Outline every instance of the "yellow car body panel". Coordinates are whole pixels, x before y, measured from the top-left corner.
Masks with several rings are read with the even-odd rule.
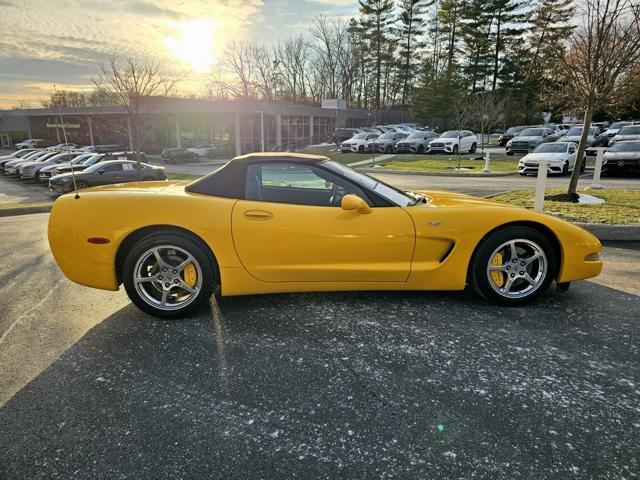
[[[343,210],[338,207],[318,207],[239,200],[185,192],[186,182],[141,182],[82,190],[78,199],[72,194],[63,195],[54,203],[49,222],[49,240],[55,260],[68,278],[77,283],[96,288],[115,290],[119,289],[116,261],[119,248],[132,233],[148,227],[171,227],[187,230],[201,239],[215,256],[219,269],[222,296],[260,293],[350,290],[460,290],[465,288],[470,260],[477,245],[489,232],[506,224],[521,223],[538,224],[550,231],[559,247],[560,264],[556,281],[567,282],[593,277],[600,273],[603,263],[592,256],[601,250],[601,244],[593,235],[574,225],[551,216],[478,198],[448,192],[423,192],[431,198],[431,202],[408,207],[372,207],[370,214]],[[106,239],[109,243],[90,243],[96,239]]]

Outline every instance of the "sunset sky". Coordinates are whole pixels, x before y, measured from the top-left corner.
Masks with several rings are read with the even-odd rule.
[[[246,39],[268,44],[278,39],[307,32],[312,18],[319,14],[349,18],[357,13],[358,1],[346,0],[68,0],[0,0],[0,108],[9,108],[21,100],[28,101],[35,107],[40,107],[39,100],[51,93],[54,83],[60,88],[88,88],[97,71],[97,64],[114,53],[137,58],[152,57],[162,61],[169,69],[189,71],[183,89],[197,89],[209,69],[215,64],[226,41]]]

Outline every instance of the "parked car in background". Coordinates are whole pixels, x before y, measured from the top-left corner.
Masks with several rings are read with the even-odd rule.
[[[624,173],[640,173],[640,140],[631,141],[624,141],[616,142],[609,150],[604,153],[603,160],[602,172],[606,175]]]
[[[73,171],[81,171],[99,162],[111,160],[135,160],[136,153],[132,151],[126,152],[111,152],[99,154],[95,154],[84,161],[74,166]],[[71,172],[71,166],[61,166],[55,170],[60,174]],[[147,162],[147,158],[145,154],[140,152],[140,162]]]
[[[194,162],[199,160],[198,154],[192,151],[182,148],[170,148],[162,150],[161,157],[165,162],[170,163],[185,163]]]
[[[629,125],[620,129],[618,133],[614,137],[609,140],[609,146],[612,146],[618,142],[623,141],[640,141],[640,125]]]
[[[336,145],[340,145],[343,141],[347,140],[355,135],[359,133],[364,133],[364,130],[357,128],[336,128],[332,135],[332,140]]]
[[[48,181],[48,179],[55,175],[60,173],[59,169],[68,167],[72,165],[74,166],[78,166],[95,155],[100,155],[93,153],[82,153],[76,152],[77,156],[68,162],[58,163],[51,165],[47,165],[40,169],[37,175],[38,180],[42,182]]]
[[[123,150],[122,146],[118,144],[104,144],[100,145],[91,145],[80,148],[80,151],[85,152],[103,153],[112,152]]]
[[[570,129],[562,139],[563,141],[572,142],[579,144],[582,134],[583,126],[575,126]],[[595,144],[599,131],[597,127],[590,127],[588,133],[586,145],[586,148],[592,147]]]
[[[540,125],[540,127],[545,128],[551,130],[551,136],[555,137],[555,141],[560,140],[568,131],[572,127],[568,127],[563,124],[555,124],[551,123],[551,124]]]
[[[376,133],[358,133],[351,138],[345,141],[340,144],[340,151],[343,153],[365,153],[367,146],[369,142],[378,138],[380,134]]]
[[[608,128],[610,124],[607,120],[603,122],[592,122],[590,126],[595,127],[598,129],[598,135],[603,132]]]
[[[369,152],[384,153],[389,154],[395,152],[395,146],[398,141],[406,137],[407,137],[407,133],[395,132],[387,132],[372,140],[368,141],[367,146],[367,151]]]
[[[43,148],[47,146],[48,142],[42,139],[29,139],[22,142],[15,144],[16,149]]]
[[[599,134],[593,146],[601,146],[605,147],[609,145],[610,139],[614,137],[619,131],[622,128],[629,125],[633,125],[631,121],[622,121],[618,122],[615,122],[608,127],[605,131]]]
[[[6,155],[0,156],[0,162],[7,161],[9,161],[21,158],[37,150],[35,149],[20,149],[22,150],[17,150],[8,155]]]
[[[43,150],[27,149],[21,149],[23,150],[18,150],[11,155],[0,158],[0,173],[4,173],[4,169],[6,164],[13,161],[25,159],[33,158],[37,155],[44,152]]]
[[[52,149],[51,150],[61,151],[64,149],[71,150],[75,150],[79,148],[78,144],[72,143],[61,143],[48,148]]]
[[[556,140],[556,136],[552,135],[552,130],[542,127],[531,127],[523,130],[515,137],[507,142],[506,147],[506,151],[507,155],[513,155],[516,153],[521,153],[525,154],[533,151],[536,147],[542,143],[550,142]]]
[[[78,189],[102,185],[132,182],[137,181],[138,175],[136,162],[127,160],[111,160],[97,163],[80,172],[75,173],[75,183]],[[57,175],[49,179],[49,189],[57,193],[65,193],[73,190],[73,180],[71,172],[65,174]],[[143,181],[162,180],[166,179],[164,168],[142,163],[141,177]]]
[[[578,145],[573,142],[562,141],[558,142],[550,142],[541,144],[536,147],[533,152],[527,154],[519,160],[518,171],[520,175],[537,174],[539,167],[539,163],[544,160],[548,162],[547,172],[550,174],[568,175],[574,169]],[[585,161],[581,167],[584,170]]]
[[[65,163],[69,163],[77,154],[65,152],[61,152],[49,157],[42,161],[28,162],[20,165],[17,172],[19,177],[23,179],[32,179],[37,177],[40,170],[45,167]]]
[[[447,131],[443,133],[438,137],[429,141],[428,146],[428,153],[450,153],[455,154],[464,152],[475,153],[479,141],[476,135],[467,130],[462,130],[460,131]]]
[[[23,164],[35,161],[36,162],[40,162],[45,160],[53,156],[58,154],[60,152],[50,151],[45,150],[40,152],[39,152],[34,155],[25,157],[23,159],[15,160],[8,162],[4,165],[4,169],[3,173],[6,175],[18,175],[18,168]]]
[[[507,142],[516,136],[525,129],[529,127],[525,126],[515,126],[507,129],[507,131],[498,138],[498,142],[499,146],[506,146]]]
[[[218,144],[211,143],[209,144],[200,144],[195,147],[191,148],[187,148],[188,151],[194,153],[199,157],[216,158],[222,158],[228,155],[228,150],[225,146]]]
[[[395,151],[399,153],[416,153],[421,154],[426,152],[429,147],[428,145],[430,140],[438,137],[437,133],[430,131],[417,131],[412,133],[405,138],[396,143]]]

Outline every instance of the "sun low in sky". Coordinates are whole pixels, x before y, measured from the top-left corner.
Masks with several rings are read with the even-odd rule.
[[[175,35],[167,36],[165,39],[166,44],[173,55],[179,60],[190,66],[193,71],[201,73],[206,73],[210,72],[212,65],[217,63],[214,52],[215,40],[215,31],[219,27],[219,23],[212,19],[199,19],[191,22],[171,24],[169,27],[175,31]]]

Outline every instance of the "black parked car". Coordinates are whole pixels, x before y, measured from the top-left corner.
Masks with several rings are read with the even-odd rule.
[[[137,164],[133,161],[127,160],[110,160],[112,161],[99,162],[89,167],[82,171],[75,173],[75,181],[77,188],[81,189],[95,186],[130,182],[134,182],[138,180]],[[49,190],[59,193],[66,193],[73,190],[73,176],[70,172],[52,177],[49,181]],[[163,167],[158,167],[143,163],[141,165],[141,178],[143,181],[166,180],[166,176]]]
[[[183,148],[170,148],[162,150],[161,156],[164,161],[168,163],[182,163],[197,162],[199,159],[199,155],[195,153]]]
[[[365,133],[364,130],[356,128],[336,128],[333,133],[332,138],[333,142],[337,145],[339,145],[346,140],[347,140],[359,133]]]
[[[622,173],[629,173],[640,174],[640,141],[622,141],[617,143],[607,151],[604,154],[603,158],[602,173],[608,175]]]
[[[525,129],[529,127],[525,126],[514,126],[516,127],[511,127],[507,129],[507,131],[498,138],[498,144],[501,146],[505,146],[507,142],[516,136]]]

